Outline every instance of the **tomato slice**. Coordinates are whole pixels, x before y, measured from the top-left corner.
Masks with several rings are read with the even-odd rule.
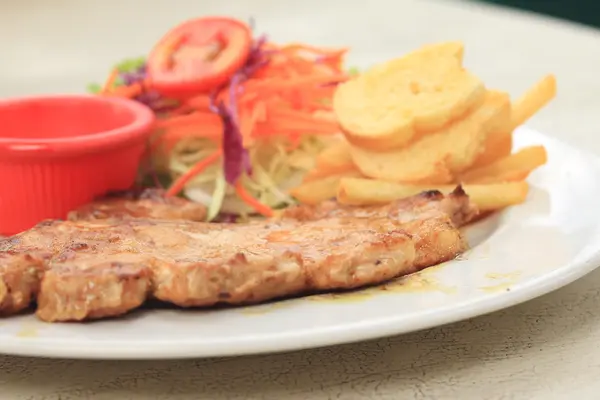
[[[244,65],[249,55],[252,44],[252,36],[250,28],[246,23],[232,18],[222,17],[205,17],[187,21],[170,30],[153,48],[148,58],[147,70],[152,87],[163,95],[178,98],[183,98],[196,94],[208,92],[227,82],[236,71]]]

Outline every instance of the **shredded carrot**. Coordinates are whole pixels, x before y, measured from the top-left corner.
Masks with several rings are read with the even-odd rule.
[[[107,94],[111,92],[119,74],[118,68],[114,68],[106,81],[103,86],[101,90],[101,94]]]
[[[115,87],[115,84],[119,74],[118,68],[114,68],[111,72],[107,80],[104,84],[100,92],[101,95],[109,95],[119,97],[129,98],[133,98],[143,93],[146,82],[135,82],[129,85],[122,85]]]
[[[235,186],[236,192],[241,199],[250,206],[257,212],[262,215],[266,217],[273,217],[273,209],[259,202],[258,200],[251,196],[243,186],[239,179]]]
[[[156,152],[159,148],[168,153],[180,140],[189,137],[206,138],[216,140],[222,138],[223,129],[221,120],[217,115],[204,111],[190,114],[173,116],[171,119],[161,119],[155,123],[155,129],[162,133],[156,136],[152,144],[152,150]]]
[[[348,79],[348,74],[326,74],[320,73],[307,76],[298,76],[293,79],[285,78],[275,78],[268,80],[252,81],[244,87],[248,90],[265,90],[269,89],[273,91],[277,91],[293,89],[300,89],[307,90],[306,87],[310,88],[314,85],[322,85],[342,82]]]
[[[313,46],[307,44],[295,43],[291,43],[281,47],[281,50],[286,51],[304,51],[311,52],[316,54],[325,55],[334,55],[345,54],[348,50],[347,48],[335,49],[325,49]]]
[[[110,92],[111,95],[128,98],[133,98],[143,93],[144,89],[144,82],[136,82],[127,86],[121,86],[114,89]]]
[[[184,188],[187,183],[197,175],[219,159],[223,153],[221,149],[218,149],[212,154],[196,163],[195,165],[184,174],[179,177],[171,186],[166,192],[166,196],[175,196]]]
[[[161,120],[156,123],[156,128],[171,128],[194,125],[199,130],[201,130],[207,126],[221,125],[221,121],[218,115],[207,111],[202,111],[184,115],[174,116],[170,118]]]
[[[188,99],[185,104],[191,108],[200,110],[204,109],[208,110],[210,106],[210,96],[204,94]]]

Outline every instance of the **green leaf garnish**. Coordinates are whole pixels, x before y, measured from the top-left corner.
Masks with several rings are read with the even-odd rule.
[[[119,71],[120,72],[134,72],[144,65],[146,61],[145,57],[140,57],[136,58],[126,59],[117,64],[116,67]]]
[[[101,90],[101,85],[96,83],[90,83],[92,84],[88,84],[86,89],[87,91],[88,92],[92,94],[98,94]]]

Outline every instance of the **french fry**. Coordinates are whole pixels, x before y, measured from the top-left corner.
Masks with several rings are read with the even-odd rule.
[[[554,75],[551,74],[544,77],[522,95],[512,106],[512,127],[515,128],[523,124],[553,99],[556,95],[557,88],[556,85],[556,79]]]
[[[485,166],[509,155],[512,149],[512,131],[517,127],[521,125],[534,115],[550,101],[556,94],[556,78],[552,75],[547,75],[535,84],[512,105],[512,113],[510,130],[502,131],[490,135],[484,146],[484,150],[478,157],[472,167],[476,168]]]
[[[304,204],[315,205],[326,200],[335,198],[340,180],[345,177],[359,177],[361,174],[354,172],[350,172],[345,174],[339,174],[328,176],[323,178],[305,182],[298,186],[290,190],[290,194],[300,202]]]
[[[345,177],[341,179],[338,186],[337,199],[340,203],[350,205],[374,205],[385,204],[395,200],[411,196],[429,190],[438,190],[444,193],[450,193],[457,185],[407,185],[375,180]],[[471,201],[482,211],[489,211],[496,210],[524,202],[528,193],[528,184],[524,181],[484,185],[463,185],[463,189],[469,196]]]
[[[296,168],[302,170],[307,171],[311,170],[315,168],[315,157],[308,153],[304,152],[296,152],[294,153],[288,153],[289,155],[287,162],[290,167]]]
[[[461,182],[482,184],[493,183],[506,182],[526,179],[529,174],[535,169],[547,163],[547,154],[546,149],[542,146],[532,146],[524,148],[513,154],[499,160],[490,165],[468,171],[460,177]]]
[[[476,160],[470,168],[479,168],[490,164],[511,154],[513,143],[513,138],[512,131],[502,130],[493,133],[488,137],[484,145],[483,151],[478,155]]]
[[[325,148],[316,158],[316,169],[333,167],[334,166],[339,166],[353,164],[351,156],[348,141],[342,140],[330,146]]]
[[[289,193],[301,203],[310,205],[314,205],[324,201],[335,197],[341,177],[337,175],[311,181],[305,182],[289,191],[291,192]]]
[[[353,163],[348,164],[332,165],[328,165],[317,167],[306,174],[303,179],[303,182],[308,182],[317,180],[333,175],[338,175],[352,173],[356,172],[359,175],[359,171]]]

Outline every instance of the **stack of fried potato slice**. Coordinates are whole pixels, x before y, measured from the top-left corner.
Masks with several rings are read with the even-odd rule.
[[[327,148],[317,157],[314,170],[306,175],[302,184],[290,191],[301,203],[314,204],[336,197],[340,203],[356,205],[382,204],[426,190],[436,189],[447,193],[460,183],[481,210],[492,211],[523,202],[528,194],[527,176],[534,170],[547,162],[544,146],[532,146],[511,154],[513,131],[548,103],[556,95],[556,79],[551,75],[544,77],[516,101],[512,103],[507,93],[486,88],[483,82],[464,68],[462,63],[464,48],[459,41],[426,46],[403,57],[378,65],[361,75],[339,86],[334,97],[334,110],[344,137]]]

